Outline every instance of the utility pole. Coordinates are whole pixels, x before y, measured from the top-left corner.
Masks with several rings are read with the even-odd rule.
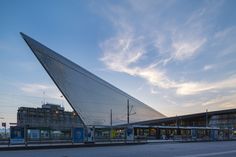
[[[110,125],[112,128],[112,108],[110,111]]]
[[[5,137],[7,137],[6,128],[6,122],[5,125]]]
[[[110,109],[110,142],[112,142],[112,124],[113,126],[112,121],[112,109]]]
[[[208,109],[206,109],[206,128],[208,125]]]
[[[127,124],[129,124],[129,118],[130,114],[129,105],[129,99],[127,99]]]
[[[127,98],[127,124],[131,123],[130,122],[130,117],[131,115],[135,115],[137,113],[133,111],[132,113],[133,107],[133,106],[132,104],[130,108],[129,98],[128,100]]]
[[[176,114],[176,127],[179,127],[178,122],[178,116]]]
[[[177,131],[177,135],[180,135],[181,133],[179,127],[179,118],[177,114],[176,117],[176,123]]]

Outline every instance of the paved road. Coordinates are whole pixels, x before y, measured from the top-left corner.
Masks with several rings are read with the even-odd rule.
[[[0,157],[222,157],[220,156],[227,157],[236,157],[236,141],[231,141],[229,142],[211,142],[189,143],[180,143],[158,144],[156,143],[140,145],[120,146],[98,147],[71,148],[61,149],[37,150],[32,150],[10,151],[0,151]]]

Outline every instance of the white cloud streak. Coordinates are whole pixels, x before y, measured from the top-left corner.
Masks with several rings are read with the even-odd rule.
[[[212,99],[211,99],[207,101],[202,104],[204,106],[212,106],[212,105],[216,106],[216,105],[222,108],[229,108],[236,107],[236,94],[231,94],[233,95],[221,96],[217,96],[216,98]]]
[[[204,71],[207,71],[212,69],[215,68],[215,65],[205,65],[203,68]]]
[[[167,71],[162,67],[173,61],[180,61],[182,62],[193,57],[200,52],[204,45],[208,42],[208,38],[204,34],[204,27],[207,21],[205,17],[210,15],[213,10],[206,8],[212,6],[210,5],[194,12],[188,17],[183,25],[174,26],[168,23],[162,22],[157,14],[156,22],[150,21],[146,21],[145,16],[150,14],[145,10],[141,10],[142,15],[137,14],[140,9],[135,6],[130,7],[137,9],[134,11],[139,17],[140,21],[138,21],[142,27],[141,31],[136,25],[137,21],[133,22],[129,19],[131,10],[128,11],[119,7],[111,7],[108,14],[111,21],[117,31],[115,35],[105,41],[100,45],[103,52],[103,55],[101,59],[109,70],[126,73],[133,76],[137,76],[143,78],[152,86],[164,89],[169,89],[174,90],[177,95],[194,95],[216,90],[236,88],[236,77],[234,76],[218,81],[213,82],[201,81],[177,81],[169,77]],[[148,55],[151,46],[151,50],[154,50],[159,58],[158,62],[152,62],[146,66],[138,64],[144,58]],[[203,70],[209,70],[213,68],[213,65],[206,65]],[[222,32],[215,36],[217,38],[226,34],[228,32]],[[157,92],[151,90],[153,94]],[[162,26],[161,23],[165,23]],[[166,6],[167,10],[168,6]]]
[[[45,92],[45,97],[49,98],[58,99],[65,99],[61,97],[62,94],[60,92],[55,86],[42,84],[32,83],[34,84],[21,84],[20,86],[20,90],[32,96],[41,96],[43,97]]]
[[[178,41],[173,43],[172,46],[174,49],[173,53],[173,57],[178,60],[183,60],[189,58],[198,52],[198,50],[206,41],[206,40],[204,37],[203,39],[199,39],[192,41]]]
[[[233,76],[229,78],[221,81],[215,82],[210,82],[212,83],[206,82],[192,82],[177,84],[177,94],[182,95],[190,95],[197,94],[208,91],[214,90],[229,89],[236,88],[236,77],[234,76]]]
[[[140,45],[137,47],[133,47],[135,40],[130,38],[117,38],[110,40],[106,41],[102,46],[104,50],[104,55],[101,60],[105,63],[108,68],[114,71],[123,72],[133,76],[137,76],[142,78],[148,81],[151,85],[167,89],[176,89],[176,93],[179,95],[189,95],[198,94],[202,92],[219,89],[230,88],[235,88],[236,81],[236,77],[232,77],[221,81],[211,83],[207,82],[177,82],[169,79],[165,71],[157,68],[157,67],[151,65],[147,67],[133,66],[134,63],[138,62],[145,53],[144,48]],[[213,66],[208,65],[203,69],[208,70]],[[114,45],[113,42],[118,43],[113,47],[109,45]]]

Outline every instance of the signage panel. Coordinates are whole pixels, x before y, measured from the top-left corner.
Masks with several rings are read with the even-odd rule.
[[[73,128],[72,135],[73,139],[73,143],[80,143],[84,142],[84,129],[82,128]]]
[[[21,144],[25,142],[24,137],[24,128],[22,127],[11,126],[10,129],[10,143],[13,144]]]

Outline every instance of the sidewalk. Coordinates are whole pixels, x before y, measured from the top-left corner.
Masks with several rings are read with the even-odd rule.
[[[94,147],[109,146],[113,146],[130,145],[136,145],[145,144],[148,142],[125,142],[127,143],[121,142],[97,142],[95,143],[85,143],[87,144],[82,143],[78,143],[74,144],[70,143],[62,143],[44,144],[28,144],[27,146],[23,144],[19,145],[0,145],[0,151],[20,150],[25,150],[42,149],[50,149],[65,148],[90,147]]]
[[[26,146],[25,144],[15,145],[10,145],[4,144],[0,145],[0,151],[20,150],[25,150],[42,149],[48,149],[67,148],[71,148],[90,147],[95,147],[112,146],[131,145],[151,144],[154,143],[164,144],[171,143],[178,143],[197,142],[207,142],[210,140],[204,141],[197,141],[189,140],[191,141],[183,140],[148,140],[144,141],[125,141],[127,142],[121,141],[116,141],[110,142],[108,141],[104,142],[86,143],[55,143],[37,144],[29,144]]]

